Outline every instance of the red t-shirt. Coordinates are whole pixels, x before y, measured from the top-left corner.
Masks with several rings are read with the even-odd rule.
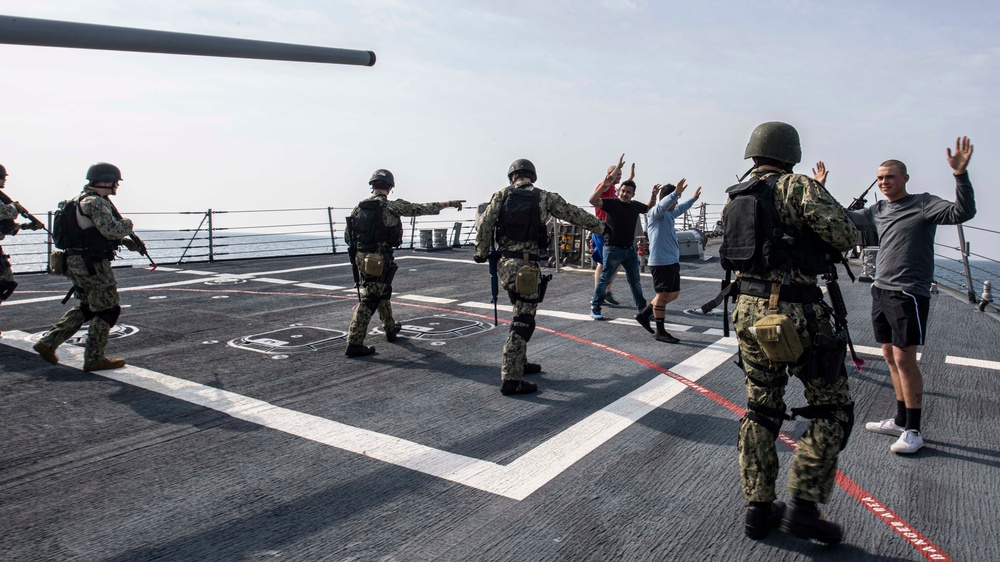
[[[608,188],[608,189],[601,193],[600,198],[617,198],[616,187],[613,185]],[[607,213],[601,208],[595,207],[595,215],[603,221],[607,221]],[[598,184],[599,185],[603,184],[603,181]]]

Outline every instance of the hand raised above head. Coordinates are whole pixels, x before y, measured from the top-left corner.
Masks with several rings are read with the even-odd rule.
[[[973,153],[973,146],[970,139],[966,136],[956,138],[955,150],[954,155],[949,147],[947,150],[947,160],[953,171],[957,175],[965,173],[969,162]]]
[[[700,185],[696,190],[693,196],[694,199],[696,200],[700,198],[702,188]]]
[[[816,181],[825,186],[825,182],[828,174],[828,172],[823,161],[818,161],[816,165],[812,170],[813,176]]]
[[[687,186],[686,182],[686,178],[681,178],[678,182],[676,186],[675,191],[678,197],[686,190]]]

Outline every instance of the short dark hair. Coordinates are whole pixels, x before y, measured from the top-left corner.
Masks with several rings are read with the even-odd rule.
[[[785,162],[771,158],[762,156],[756,156],[754,159],[756,166],[767,165],[773,166],[791,172],[795,164]]]
[[[626,180],[622,182],[621,183],[619,187],[619,188],[628,186],[632,188],[633,192],[637,191],[636,190],[636,185],[634,181],[630,180]]]
[[[676,185],[668,183],[660,188],[658,200],[661,200],[672,193],[676,190]]]
[[[886,167],[895,168],[902,174],[907,174],[907,170],[906,166],[903,162],[894,159],[890,159],[885,161],[881,163],[879,167]]]

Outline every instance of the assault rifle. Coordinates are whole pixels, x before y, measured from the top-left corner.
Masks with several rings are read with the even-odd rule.
[[[14,203],[12,199],[0,190],[0,202],[7,204],[15,204],[20,215],[24,218],[30,221],[30,223],[21,226],[21,228],[32,230],[43,230],[51,235],[43,223],[18,203]]]
[[[869,192],[875,185],[879,179],[876,178],[868,188],[852,201],[852,202],[847,208],[848,211],[855,211],[860,210],[864,208],[866,204],[866,200],[865,198]]]
[[[347,219],[347,239],[349,244],[348,253],[355,285],[354,285],[357,291],[359,303],[362,301],[360,290],[360,286],[361,282],[360,273],[356,260],[357,250],[353,240],[354,222],[354,217],[350,215]]]
[[[489,253],[487,257],[491,279],[491,288],[492,298],[491,302],[494,306],[494,327],[498,326],[498,316],[497,307],[499,290],[498,271],[498,265],[501,255],[500,251],[494,248]]]
[[[831,261],[827,272],[823,276],[832,305],[832,314],[836,333],[845,338],[851,352],[852,360],[860,373],[865,361],[857,355],[850,337],[847,319],[847,308],[838,282],[837,267],[837,262]],[[854,276],[846,259],[840,255],[840,261],[846,269],[853,283]]]

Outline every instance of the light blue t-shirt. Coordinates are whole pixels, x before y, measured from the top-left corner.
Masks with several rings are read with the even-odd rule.
[[[647,227],[650,245],[650,254],[648,262],[649,266],[661,266],[679,263],[680,252],[675,227],[675,219],[683,214],[697,201],[693,198],[678,205],[671,211],[667,210],[679,199],[678,193],[674,192],[661,199],[647,214]]]

